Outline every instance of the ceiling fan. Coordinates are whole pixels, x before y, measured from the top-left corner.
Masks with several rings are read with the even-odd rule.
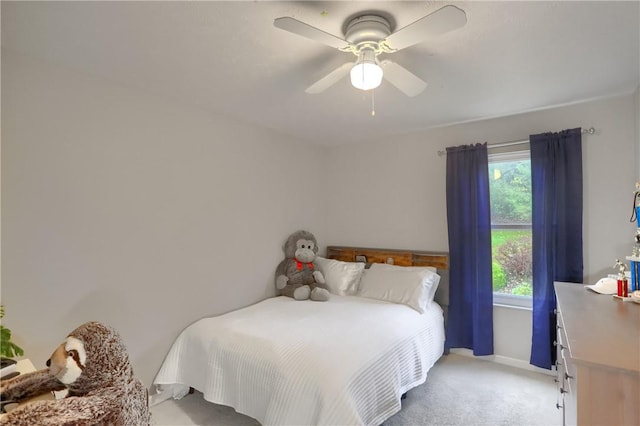
[[[400,65],[387,59],[379,60],[378,55],[385,53],[393,53],[428,39],[462,27],[466,24],[466,15],[464,11],[454,6],[445,6],[392,33],[388,19],[374,14],[364,14],[351,19],[346,26],[344,39],[331,34],[291,17],[281,17],[274,20],[273,26],[324,44],[344,52],[352,52],[357,58],[356,62],[348,62],[340,66],[308,87],[305,92],[311,94],[321,93],[350,73],[352,86],[362,90],[370,90],[379,86],[383,77],[402,92],[411,97],[418,95],[426,88],[427,83]]]

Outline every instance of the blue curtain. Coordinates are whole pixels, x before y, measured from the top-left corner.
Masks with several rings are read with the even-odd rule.
[[[487,143],[470,146],[447,147],[446,185],[448,230],[450,258],[450,297],[445,348],[467,348],[473,350],[474,355],[493,355],[493,307],[490,206]]]
[[[556,351],[553,342],[556,338],[555,317],[556,300],[553,285],[555,281],[560,281],[581,283],[583,278],[582,213],[583,209],[581,129],[577,128],[556,133],[548,133],[530,136],[532,190],[533,276],[533,331],[530,363],[538,367],[550,369],[555,360]]]

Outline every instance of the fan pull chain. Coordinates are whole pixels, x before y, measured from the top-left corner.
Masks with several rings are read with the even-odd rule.
[[[375,89],[371,90],[372,97],[371,98],[372,102],[372,106],[371,115],[373,118],[375,115]]]

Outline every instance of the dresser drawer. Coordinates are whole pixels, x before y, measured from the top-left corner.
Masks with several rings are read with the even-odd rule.
[[[564,353],[567,339],[564,330],[564,328],[561,311],[556,311],[556,338],[555,342],[556,350],[556,373],[557,395],[557,400],[556,407],[562,411],[563,417],[563,425],[566,425],[566,394],[568,391],[568,386],[566,382],[566,359]]]
[[[577,424],[577,370],[571,356],[568,340],[561,310],[557,310],[557,333],[556,340],[557,362],[558,404],[563,411],[563,425],[573,425]]]
[[[577,425],[577,395],[578,389],[577,382],[576,367],[570,355],[569,349],[566,346],[561,349],[563,367],[562,377],[560,378],[561,386],[561,392],[563,395],[563,416],[565,425]]]
[[[559,363],[562,367],[562,371],[558,371],[558,379],[564,392],[562,393],[569,393],[576,390],[576,367],[572,360],[568,344],[568,340],[565,331],[562,320],[562,314],[558,311],[557,340],[556,344],[557,352],[557,358],[560,362]]]

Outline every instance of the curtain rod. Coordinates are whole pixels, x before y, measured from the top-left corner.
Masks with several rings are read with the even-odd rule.
[[[487,148],[494,148],[503,147],[522,144],[529,143],[529,139],[525,139],[523,140],[511,141],[489,144]],[[594,127],[591,127],[587,129],[582,129],[582,134],[588,134],[593,135],[596,131]],[[446,150],[437,150],[438,156],[446,155]]]

